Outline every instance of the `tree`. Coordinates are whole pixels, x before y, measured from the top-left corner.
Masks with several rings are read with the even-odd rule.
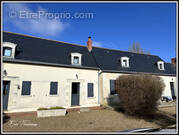
[[[148,116],[152,114],[157,110],[158,102],[162,95],[165,85],[162,79],[159,77],[152,75],[120,75],[116,80],[115,84],[115,88],[120,100],[120,105],[126,114],[130,115],[141,116]]]
[[[144,51],[141,47],[139,43],[133,43],[130,47],[129,45],[128,51],[131,52],[139,53],[144,54],[150,54],[150,52]]]

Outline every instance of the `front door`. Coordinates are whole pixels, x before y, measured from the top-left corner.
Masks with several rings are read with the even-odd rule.
[[[174,82],[170,82],[171,94],[173,99],[177,98],[175,97],[174,86]]]
[[[10,85],[10,81],[3,81],[3,110],[7,110],[8,106],[9,93]]]
[[[79,104],[79,95],[80,87],[80,83],[73,82],[72,85],[72,91],[71,104],[73,106],[78,106]]]

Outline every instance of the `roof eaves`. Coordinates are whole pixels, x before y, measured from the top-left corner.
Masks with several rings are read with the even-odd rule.
[[[52,63],[44,62],[34,61],[24,60],[20,60],[9,58],[3,58],[3,62],[7,62],[18,63],[29,64],[40,65],[53,66],[62,67],[73,68],[84,69],[99,70],[101,70],[99,68],[83,66],[73,65],[60,64]]]
[[[102,70],[103,72],[114,73],[120,73],[133,74],[150,74],[155,75],[168,76],[176,76],[176,74],[172,74],[158,73],[154,73],[150,72],[152,73],[146,72],[139,72],[127,71],[123,71],[109,70]]]

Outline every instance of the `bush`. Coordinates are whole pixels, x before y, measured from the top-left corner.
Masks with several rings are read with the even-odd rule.
[[[40,110],[46,110],[59,109],[66,109],[64,107],[60,107],[56,106],[57,107],[44,108],[42,107],[37,109]]]
[[[160,99],[165,86],[165,85],[162,79],[159,77],[152,75],[122,75],[117,78],[115,83],[116,91],[119,97],[121,106],[122,106],[125,112],[126,113],[130,115],[143,116],[147,116],[153,114],[157,109],[157,103],[159,99]]]
[[[56,106],[57,107],[50,107],[50,109],[66,109],[64,107],[60,107]]]
[[[38,110],[48,110],[48,108],[46,108],[40,107],[42,108],[38,108]]]

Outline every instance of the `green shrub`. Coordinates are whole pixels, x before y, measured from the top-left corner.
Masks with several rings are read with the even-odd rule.
[[[38,108],[38,110],[48,110],[48,108]]]
[[[39,110],[45,110],[58,109],[66,109],[64,107],[60,107],[56,106],[56,107],[44,108],[43,107],[38,109]]]
[[[51,107],[48,109],[66,109],[64,107],[60,107],[56,106],[57,107]]]
[[[160,99],[165,86],[165,85],[162,79],[159,77],[152,75],[121,75],[123,76],[119,76],[116,80],[115,87],[120,100],[120,103],[125,112],[126,113],[130,115],[143,116],[147,116],[153,114],[157,109],[157,103],[159,99]]]

